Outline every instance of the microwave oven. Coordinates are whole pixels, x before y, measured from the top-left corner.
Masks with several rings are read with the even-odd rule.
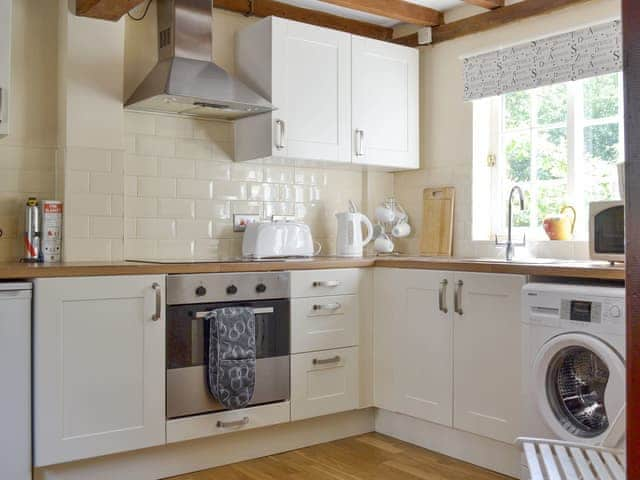
[[[625,229],[624,206],[623,201],[601,201],[590,203],[589,228],[589,241],[590,255],[591,259],[608,261],[612,263],[624,261],[625,253]]]

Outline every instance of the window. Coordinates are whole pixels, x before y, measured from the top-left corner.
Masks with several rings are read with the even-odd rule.
[[[621,74],[616,73],[582,80],[547,86],[532,90],[516,92],[474,102],[474,136],[475,140],[474,191],[474,239],[487,239],[488,235],[504,235],[507,225],[507,197],[513,185],[520,185],[525,193],[525,210],[521,212],[514,206],[514,228],[532,239],[547,239],[541,226],[546,215],[558,213],[564,205],[572,205],[578,213],[575,240],[587,240],[589,201],[619,199],[616,164],[623,159],[622,147],[623,143],[622,89]]]

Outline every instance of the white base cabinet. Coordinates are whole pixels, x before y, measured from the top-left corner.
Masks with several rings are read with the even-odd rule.
[[[165,347],[164,276],[129,276],[125,277],[49,278],[37,279],[34,283],[34,465],[38,467],[158,445],[165,443]]]
[[[521,373],[521,290],[525,283],[525,277],[516,275],[464,273],[455,275],[456,285],[459,291],[461,314],[454,313],[454,362],[454,428],[466,431],[511,444],[520,435]]]
[[[358,405],[359,382],[358,377],[358,347],[347,348],[305,353],[292,355],[291,360],[291,380],[292,384],[291,397],[291,420],[294,421],[328,414],[357,409]]]
[[[520,291],[525,282],[525,276],[382,268],[375,271],[374,360],[374,397],[376,406],[385,409],[512,444],[520,432]]]

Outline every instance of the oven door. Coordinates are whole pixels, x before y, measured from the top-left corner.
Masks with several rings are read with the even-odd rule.
[[[219,308],[234,306],[246,306],[254,309],[256,321],[256,381],[254,395],[250,405],[255,405],[288,400],[290,387],[290,300],[265,300],[263,301],[167,306],[167,419],[224,410],[209,391],[208,382],[209,322],[205,318],[207,312]]]
[[[624,261],[624,244],[625,240],[624,223],[624,206],[622,202],[616,201],[614,202],[594,202],[590,204],[590,243],[591,257],[595,259],[614,261]]]

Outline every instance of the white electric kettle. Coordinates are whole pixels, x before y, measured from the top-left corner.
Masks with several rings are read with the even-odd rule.
[[[359,257],[363,255],[363,247],[372,240],[373,234],[373,227],[369,219],[361,213],[342,212],[336,214],[337,222],[337,230],[336,255],[346,257]],[[363,240],[361,224],[366,225],[368,233],[365,239]]]

